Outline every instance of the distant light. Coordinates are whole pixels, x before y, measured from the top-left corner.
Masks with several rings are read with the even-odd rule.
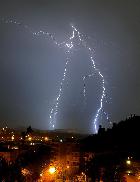
[[[28,169],[24,168],[22,168],[21,171],[22,175],[25,176],[30,175],[30,171]]]
[[[71,166],[67,165],[67,169],[71,168],[69,167]]]
[[[130,162],[132,161],[128,160],[127,159],[126,164],[130,165],[132,163]]]
[[[56,171],[55,167],[51,166],[49,169],[49,173],[52,174],[54,174]]]
[[[11,138],[13,141],[15,139],[13,134]]]
[[[15,146],[10,149],[17,149],[15,150],[19,149],[18,146]]]
[[[45,141],[48,141],[48,137],[45,137]]]
[[[34,145],[36,144],[31,142],[30,145]]]
[[[32,139],[32,137],[29,137],[28,140],[31,141]]]
[[[130,175],[131,173],[131,171],[127,171],[127,174]]]
[[[61,138],[60,140],[61,144],[63,141]]]

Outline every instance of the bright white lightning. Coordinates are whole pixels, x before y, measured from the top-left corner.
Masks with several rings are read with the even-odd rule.
[[[105,87],[105,82],[103,74],[101,73],[99,69],[96,68],[95,62],[93,57],[94,53],[94,50],[90,48],[87,44],[82,38],[82,34],[72,25],[72,27],[73,31],[77,32],[72,34],[75,35],[77,33],[77,35],[79,39],[79,40],[84,47],[88,50],[90,59],[92,63],[92,66],[95,72],[98,74],[102,81],[102,92],[101,94],[99,108],[98,107],[97,111],[93,120],[93,129],[96,134],[98,131],[99,122],[98,119],[99,121],[99,116],[103,108],[103,100],[104,102],[106,88]],[[91,74],[83,77],[84,84],[84,88],[83,92],[84,98],[86,95],[86,86],[85,81],[86,77],[90,77],[94,75],[95,74]],[[74,38],[74,36],[72,37]]]
[[[49,118],[50,118],[50,129],[54,129],[56,124],[56,116],[58,112],[58,108],[60,99],[61,98],[63,85],[66,77],[67,70],[67,66],[70,60],[68,57],[65,65],[64,74],[63,72],[63,77],[60,84],[58,95],[56,99],[55,105],[52,107]]]
[[[69,42],[71,43],[66,43],[65,45],[68,49],[69,52],[73,47],[74,49],[74,45],[73,40],[77,35],[78,37],[78,38],[81,44],[82,45],[88,50],[90,59],[92,63],[92,66],[95,72],[98,74],[102,81],[102,93],[100,99],[100,104],[93,121],[93,129],[96,134],[98,131],[99,122],[98,119],[99,121],[99,116],[103,108],[103,100],[104,102],[106,88],[105,87],[105,82],[103,74],[101,73],[99,69],[96,68],[95,62],[93,58],[93,56],[94,50],[93,50],[89,47],[88,47],[86,42],[83,40],[81,35],[82,35],[72,24],[72,28],[73,30],[72,35],[69,39]],[[84,84],[84,88],[83,92],[85,98],[86,95],[86,89],[85,82],[86,76],[83,77]],[[58,106],[60,97],[61,97],[61,95],[60,93],[57,98],[56,106]],[[65,81],[65,74],[64,74],[61,84],[62,85],[63,85],[63,81]],[[94,75],[94,73],[89,75],[86,77],[90,77]],[[57,112],[54,112],[54,116],[56,116]],[[61,88],[60,86],[59,92],[59,94],[61,90]],[[56,119],[55,117],[54,120]],[[52,120],[52,117],[51,118]]]
[[[70,50],[75,49],[75,43],[77,47],[77,45],[81,45],[88,51],[93,70],[98,74],[102,82],[101,89],[102,87],[102,91],[99,102],[99,107],[97,110],[93,120],[93,130],[96,134],[98,131],[99,121],[99,117],[101,112],[103,109],[103,104],[105,97],[106,93],[105,82],[103,74],[101,73],[99,69],[96,68],[95,62],[93,57],[94,55],[94,50],[88,46],[86,41],[82,38],[84,36],[72,25],[71,24],[72,30],[72,36],[70,36],[67,42],[58,43],[55,38],[52,34],[46,31],[43,31],[41,30],[37,32],[32,31],[32,29],[28,26],[14,20],[5,20],[4,18],[0,19],[5,23],[10,23],[18,25],[23,27],[29,31],[35,36],[37,36],[44,35],[48,37],[60,48],[65,48],[67,49],[66,53],[67,55],[65,67],[62,80],[61,81],[59,89],[58,95],[56,98],[56,99],[55,103],[50,112],[49,118],[50,120],[50,129],[55,129],[56,123],[56,116],[58,112],[59,102],[62,95],[63,84],[64,84],[66,78],[67,70],[67,66],[68,64],[71,60],[68,55],[72,51]],[[92,74],[84,76],[83,79],[84,84],[84,88],[83,93],[84,97],[86,97],[86,82],[85,84],[86,79],[92,76],[94,76],[94,73],[92,73]],[[76,44],[73,40],[76,38],[78,38],[79,44],[78,43]],[[106,113],[107,117],[109,116]]]
[[[9,20],[2,18],[1,19],[2,21],[7,24],[15,24],[21,26],[29,31],[32,35],[37,36],[44,35],[51,39],[55,45],[56,44],[59,48],[65,47],[69,49],[66,52],[67,57],[66,60],[65,67],[62,80],[61,81],[59,89],[58,95],[57,97],[54,105],[51,109],[49,117],[50,121],[49,120],[50,129],[55,129],[56,121],[56,116],[58,112],[58,108],[60,99],[61,98],[63,85],[66,77],[67,70],[67,66],[70,60],[68,54],[69,56],[70,51],[73,46],[72,42],[70,42],[70,44],[64,42],[60,43],[57,42],[54,36],[50,33],[49,32],[40,30],[41,31],[35,32],[27,25],[25,25],[22,23],[11,19]]]

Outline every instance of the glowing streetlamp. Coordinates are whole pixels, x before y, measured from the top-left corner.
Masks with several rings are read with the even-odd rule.
[[[28,137],[28,141],[31,141],[32,139],[32,137]]]
[[[125,162],[129,165],[132,163],[130,162],[132,161],[128,160]]]
[[[54,166],[50,166],[49,171],[50,174],[54,174],[56,172],[56,168]]]
[[[44,141],[48,141],[49,140],[48,137],[43,138],[46,140]]]
[[[14,135],[13,134],[11,138],[13,142],[14,139]]]
[[[70,167],[68,164],[66,168],[69,169]]]
[[[126,159],[126,164],[129,165],[131,165],[131,161],[129,156],[127,160]]]

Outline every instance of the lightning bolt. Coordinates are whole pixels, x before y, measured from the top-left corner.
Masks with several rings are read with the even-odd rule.
[[[71,25],[72,30],[72,34],[68,39],[65,43],[65,41],[60,43],[57,41],[54,35],[46,31],[43,31],[41,30],[37,32],[33,31],[29,26],[17,21],[13,20],[6,20],[3,18],[0,19],[5,23],[9,24],[10,23],[15,24],[19,26],[21,26],[29,31],[32,35],[37,36],[44,35],[51,39],[55,45],[56,45],[60,48],[64,48],[66,56],[66,61],[62,79],[60,83],[58,94],[56,98],[55,102],[52,108],[51,108],[49,117],[50,121],[49,120],[50,129],[55,129],[57,119],[57,115],[59,108],[59,103],[62,95],[64,82],[65,82],[66,77],[69,63],[72,62],[72,61],[69,55],[73,52],[72,51],[76,50],[76,47],[80,46],[84,47],[87,51],[90,59],[93,72],[93,73],[90,74],[83,77],[83,81],[84,85],[83,92],[84,98],[86,98],[86,79],[87,79],[94,76],[95,73],[98,74],[98,75],[101,80],[101,88],[102,90],[99,101],[99,106],[93,118],[92,119],[92,128],[94,133],[96,133],[98,132],[99,122],[99,118],[102,111],[106,116],[108,120],[108,116],[107,114],[103,109],[103,104],[105,100],[106,93],[105,80],[103,75],[100,70],[96,66],[94,58],[94,54],[95,50],[88,46],[87,42],[83,37],[85,36],[79,32],[79,31],[75,26]],[[77,39],[76,40],[76,41],[73,40]]]

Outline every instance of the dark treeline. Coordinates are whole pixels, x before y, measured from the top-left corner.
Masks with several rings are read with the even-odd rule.
[[[104,182],[106,182],[125,181],[124,176],[127,170],[128,170],[128,166],[126,165],[126,161],[128,157],[129,156],[133,156],[133,160],[135,160],[139,161],[140,159],[139,152],[140,154],[140,147],[139,143],[140,133],[140,116],[137,116],[133,115],[125,120],[118,123],[118,124],[114,123],[112,128],[106,130],[100,126],[99,129],[98,134],[90,136],[81,141],[82,151],[87,152],[93,152],[94,156],[92,160],[85,162],[84,166],[82,166],[82,170],[84,170],[86,174],[92,178],[92,181],[100,181],[101,178]],[[130,171],[134,172],[134,169]]]
[[[114,123],[112,128],[106,130],[100,126],[99,129],[98,134],[89,136],[83,140],[82,141],[83,149],[96,152],[103,152],[111,150],[111,151],[115,151],[119,150],[133,152],[138,151],[140,148],[139,144],[140,132],[140,116],[136,116],[134,115],[125,120],[118,123],[119,124]]]

